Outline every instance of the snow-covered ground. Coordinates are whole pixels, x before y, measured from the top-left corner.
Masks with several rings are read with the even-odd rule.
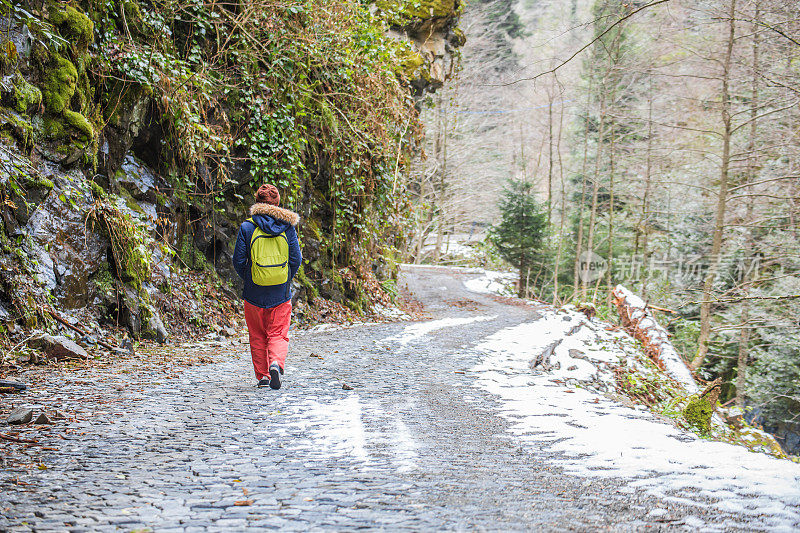
[[[501,414],[510,421],[510,433],[535,448],[543,445],[563,453],[562,466],[567,474],[587,477],[606,476],[629,480],[625,490],[641,490],[665,500],[749,515],[771,530],[794,530],[800,527],[800,465],[725,443],[705,440],[658,419],[646,410],[627,407],[576,384],[584,380],[601,386],[614,378],[604,367],[635,347],[624,333],[609,331],[574,311],[544,313],[540,320],[501,330],[482,341],[477,348],[485,357],[473,370],[479,375],[475,385],[501,399]],[[722,530],[734,526],[726,523],[707,523],[696,517],[685,525]],[[541,358],[543,352],[552,352],[548,373],[531,369],[532,363]],[[653,509],[653,516],[666,514],[667,510]]]
[[[474,272],[482,273],[481,277],[465,281],[464,285],[469,291],[477,293],[493,293],[506,296],[514,295],[514,283],[517,278],[517,274],[508,272],[503,272],[480,269],[473,269]]]

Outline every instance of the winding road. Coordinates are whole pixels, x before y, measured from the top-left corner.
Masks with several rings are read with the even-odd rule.
[[[42,452],[46,470],[0,471],[0,531],[228,531],[276,528],[284,530],[450,530],[625,531],[689,529],[733,530],[794,529],[792,515],[776,507],[774,516],[721,509],[698,489],[696,498],[657,496],[622,477],[570,475],[564,465],[564,453],[549,440],[538,443],[510,430],[515,422],[500,398],[477,384],[485,354],[478,348],[488,337],[540,318],[540,308],[466,290],[462,281],[478,276],[467,271],[429,267],[405,268],[399,281],[421,302],[432,321],[383,323],[296,333],[292,341],[282,390],[255,389],[245,344],[216,363],[188,368],[172,380],[150,385],[148,373],[123,375],[124,382],[147,386],[120,391],[114,413],[73,424],[84,434],[59,441],[59,451]]]

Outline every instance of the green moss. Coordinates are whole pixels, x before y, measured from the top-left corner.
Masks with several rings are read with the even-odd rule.
[[[122,3],[125,15],[125,19],[130,30],[133,31],[140,28],[142,21],[142,14],[139,2],[129,0]]]
[[[154,309],[147,303],[143,300],[140,300],[138,309],[141,322],[141,326],[143,330],[148,327],[148,323],[150,319],[154,316]],[[147,294],[144,291],[143,294]]]
[[[308,300],[311,304],[315,299],[319,298],[319,291],[310,280],[309,280],[304,271],[304,269],[301,265],[301,268],[297,271],[296,278],[299,283],[306,289]]]
[[[88,140],[94,137],[94,131],[92,126],[86,118],[86,117],[79,113],[66,109],[63,113],[64,118],[67,124],[68,124],[78,131],[82,133],[84,137]]]
[[[206,258],[202,253],[193,243],[190,235],[184,235],[178,255],[185,265],[194,270],[198,271],[207,270],[212,270]]]
[[[85,50],[93,40],[94,25],[90,18],[83,13],[71,6],[67,6],[62,10],[50,12],[50,19],[57,27],[61,35],[80,50]]]
[[[42,133],[43,137],[49,140],[60,140],[66,138],[67,132],[65,129],[63,119],[61,116],[56,116],[48,114],[42,118]]]
[[[55,114],[59,114],[63,112],[69,104],[71,99],[75,92],[78,76],[76,68],[72,62],[60,56],[55,55],[52,62],[45,67],[44,75],[44,85],[41,89],[44,104],[49,111]]]
[[[35,106],[39,106],[42,100],[42,93],[38,88],[27,82],[18,71],[14,79],[14,90],[13,97],[15,109],[18,113],[26,113],[29,108]]]
[[[430,82],[431,77],[429,69],[425,67],[425,60],[422,55],[411,49],[406,46],[399,49],[396,74],[401,74],[410,79],[422,78]]]
[[[323,238],[319,223],[316,219],[310,218],[304,220],[302,226],[302,230],[305,235],[309,236],[318,241],[322,242]]]
[[[455,0],[378,0],[375,4],[379,9],[387,15],[387,21],[391,24],[403,25],[410,19],[418,19],[441,18],[455,16],[456,12]]]
[[[105,229],[110,240],[117,274],[120,279],[139,291],[143,283],[150,280],[152,267],[146,245],[146,231],[141,227],[128,215],[122,212],[113,204],[119,200],[114,195],[108,195],[108,200],[93,211],[92,216]]]
[[[715,408],[711,404],[707,398],[694,395],[689,398],[687,403],[682,412],[684,418],[690,427],[702,434],[708,434],[710,431],[710,422]]]
[[[114,295],[115,291],[115,284],[107,265],[104,263],[94,276],[93,282],[98,292],[105,295],[110,296]]]
[[[787,455],[773,436],[762,430],[746,425],[737,431],[734,442],[745,446],[752,451],[769,454],[781,458],[787,458]]]
[[[139,215],[145,215],[145,212],[127,189],[121,187],[120,195],[124,200],[128,208]]]
[[[451,42],[456,46],[463,46],[466,42],[466,36],[462,30],[458,27],[456,27],[451,30],[452,35]]]
[[[24,175],[26,183],[29,187],[33,187],[43,189],[54,189],[54,183],[49,179],[38,175],[25,173]]]
[[[99,199],[106,197],[106,193],[104,189],[97,183],[93,181],[89,181],[89,185],[91,189],[94,198]]]
[[[0,73],[4,73],[11,70],[16,64],[18,57],[17,49],[15,44],[10,40],[2,43],[0,47]]]
[[[9,134],[11,138],[16,140],[23,151],[30,152],[33,146],[34,132],[32,123],[24,117],[10,110],[0,108],[0,132]]]

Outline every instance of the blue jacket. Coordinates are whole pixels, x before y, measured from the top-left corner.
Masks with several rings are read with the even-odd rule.
[[[250,213],[252,218],[261,230],[269,234],[275,235],[285,232],[289,247],[289,279],[285,284],[273,286],[261,286],[253,284],[251,276],[251,268],[250,245],[255,225],[249,221],[243,222],[240,227],[232,260],[235,270],[244,283],[242,298],[253,305],[262,308],[271,308],[291,300],[292,296],[291,283],[302,261],[302,256],[295,226],[299,223],[300,217],[292,211],[268,204],[256,203],[251,208]]]

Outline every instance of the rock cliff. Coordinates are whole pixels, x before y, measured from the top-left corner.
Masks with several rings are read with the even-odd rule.
[[[0,192],[0,315],[5,336],[19,328],[49,328],[51,307],[94,330],[104,324],[125,326],[134,337],[163,340],[181,322],[201,324],[223,306],[215,295],[232,295],[239,282],[230,265],[233,242],[252,198],[253,186],[265,180],[280,186],[284,205],[299,212],[306,264],[295,282],[298,296],[309,303],[322,296],[361,312],[370,310],[369,287],[392,275],[392,248],[403,213],[395,207],[403,192],[391,189],[392,176],[415,148],[420,132],[413,98],[436,89],[452,75],[456,51],[464,39],[457,27],[461,7],[457,0],[410,3],[380,0],[369,8],[352,1],[279,3],[266,1],[228,3],[84,2],[29,1],[15,7],[0,3]],[[215,294],[199,294],[193,281],[202,280]]]

